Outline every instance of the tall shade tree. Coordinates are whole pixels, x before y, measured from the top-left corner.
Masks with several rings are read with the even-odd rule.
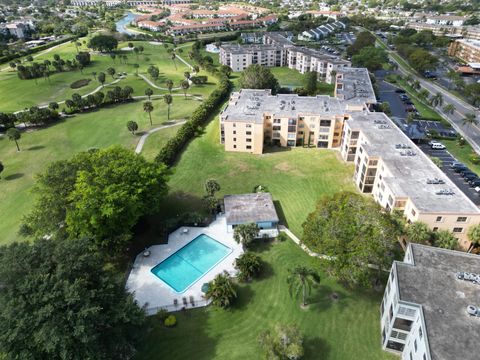
[[[232,280],[229,274],[225,270],[225,272],[217,275],[213,280],[208,283],[208,289],[205,295],[207,299],[211,300],[213,305],[218,307],[225,308],[229,307],[237,296],[237,292],[236,291]]]
[[[15,142],[17,149],[17,151],[20,151],[20,147],[19,146],[18,141],[21,137],[21,133],[20,132],[17,128],[13,127],[11,127],[6,131],[6,135],[9,140]]]
[[[480,225],[475,225],[471,227],[470,228],[467,233],[469,241],[471,242],[468,250],[469,254],[475,248],[480,246]]]
[[[151,100],[151,96],[153,95],[153,90],[151,88],[147,88],[145,91],[145,95],[147,96],[149,101]]]
[[[48,106],[49,108],[50,109],[54,111],[58,110],[59,108],[59,106],[57,102],[50,102]]]
[[[268,68],[262,66],[258,64],[254,64],[247,67],[242,73],[239,80],[239,84],[241,88],[246,89],[271,89],[274,95],[279,88],[279,85],[277,80]]]
[[[136,133],[134,132],[138,130],[138,124],[134,121],[128,121],[127,124],[127,128],[133,135]]]
[[[111,79],[114,79],[114,74],[115,76],[116,71],[113,67],[109,67],[106,71],[108,75],[109,75],[113,78]]]
[[[116,49],[118,45],[118,41],[112,36],[108,35],[96,35],[90,39],[89,44],[88,42],[88,47],[98,51],[105,52],[111,52]]]
[[[277,324],[273,331],[269,330],[263,331],[258,337],[259,344],[265,353],[265,359],[274,360],[298,360],[303,358],[304,354],[303,344],[304,339],[297,325],[287,325]]]
[[[290,295],[295,298],[300,297],[302,302],[302,306],[307,306],[307,297],[311,292],[312,287],[320,282],[320,278],[318,274],[314,269],[308,268],[304,266],[298,266],[294,268],[289,270],[289,274],[287,278],[287,281],[289,288]]]
[[[144,158],[120,146],[112,146],[104,149],[82,152],[70,159],[51,163],[44,172],[37,177],[35,192],[38,196],[32,211],[22,220],[21,233],[28,236],[42,237],[48,234],[55,238],[78,238],[87,237],[91,239],[92,247],[104,251],[106,255],[113,256],[123,252],[131,237],[131,230],[140,217],[157,211],[167,191],[166,181],[168,172],[165,166],[147,162]]]
[[[151,101],[147,101],[143,103],[143,110],[148,113],[150,122],[151,127],[153,125],[152,122],[151,112],[155,109],[154,108]]]
[[[400,231],[396,221],[391,214],[385,212],[373,200],[356,193],[344,191],[330,196],[323,196],[317,203],[316,208],[307,218],[303,225],[303,242],[310,250],[332,257],[325,264],[330,272],[341,280],[353,285],[371,286],[378,282],[383,276],[383,270],[390,269],[398,242]]]
[[[406,234],[409,241],[414,243],[425,244],[431,244],[433,235],[430,229],[427,224],[422,222],[418,221],[407,226],[406,230]]]
[[[105,73],[101,72],[99,73],[97,78],[100,83],[101,83],[102,87],[103,87],[106,80],[106,76]]]
[[[258,235],[260,228],[254,223],[250,223],[248,224],[241,224],[237,225],[234,229],[234,239],[237,243],[241,243],[244,248],[247,248],[254,240]]]
[[[165,94],[164,97],[164,101],[166,105],[167,103],[167,120],[171,119],[170,118],[170,108],[173,101],[173,97],[169,94]]]
[[[174,84],[172,80],[168,79],[166,82],[166,85],[168,90],[171,95],[173,87]]]
[[[183,80],[181,83],[181,88],[182,88],[184,92],[184,96],[186,99],[187,92],[190,86],[189,81],[187,80]]]
[[[116,272],[105,266],[105,261],[99,253],[92,249],[89,239],[76,240],[76,239],[52,241],[42,239],[32,243],[26,242],[15,243],[0,248],[0,274],[2,291],[0,291],[0,347],[4,359],[96,359],[100,360],[117,359],[131,359],[138,344],[146,315],[136,304],[132,296],[127,293]]]
[[[476,115],[473,113],[468,113],[466,114],[465,114],[464,118],[462,121],[462,123],[463,125],[468,127],[469,128],[472,126],[477,126],[479,122],[478,121],[476,118]]]
[[[304,75],[303,86],[308,95],[315,95],[317,91],[318,77],[318,73],[315,71],[307,71]]]

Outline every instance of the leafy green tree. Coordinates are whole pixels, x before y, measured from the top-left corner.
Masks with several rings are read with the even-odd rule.
[[[154,108],[151,101],[147,101],[143,103],[143,110],[148,113],[150,122],[151,127],[153,125],[152,122],[151,112],[155,109]]]
[[[464,115],[464,120],[463,118],[462,123],[463,125],[468,127],[468,128],[475,125],[476,126],[477,126],[479,122],[478,121],[476,118],[476,115],[473,113],[468,113]]]
[[[165,84],[166,84],[168,90],[171,95],[173,87],[174,84],[172,80],[168,79]]]
[[[135,74],[138,75],[138,70],[140,66],[139,64],[135,63],[136,64],[133,64],[134,69],[135,67]]]
[[[111,58],[113,63],[115,64],[116,54],[115,53],[111,53],[110,55],[110,59]]]
[[[448,114],[453,114],[455,112],[456,108],[453,104],[447,104],[443,107],[443,111]]]
[[[389,102],[383,102],[380,106],[381,111],[388,115],[391,115],[391,108]]]
[[[469,228],[467,235],[471,243],[470,244],[468,251],[469,253],[474,249],[480,246],[480,225],[477,224]]]
[[[320,282],[320,278],[318,274],[314,269],[308,268],[304,266],[298,266],[293,269],[289,269],[289,275],[287,278],[287,282],[289,286],[289,291],[291,296],[297,298],[301,295],[302,305],[305,306],[307,305],[307,297],[311,292],[311,288]]]
[[[106,71],[108,75],[109,75],[113,78],[111,79],[114,79],[114,76],[116,72],[114,68],[113,67],[109,67]]]
[[[170,118],[170,108],[173,101],[173,97],[169,94],[165,94],[164,97],[164,101],[167,106],[167,120],[171,119]]]
[[[214,196],[216,192],[220,191],[221,188],[219,183],[214,179],[208,179],[205,183],[204,185],[205,191],[208,196]]]
[[[218,307],[225,308],[229,307],[237,296],[237,294],[232,280],[229,274],[225,270],[225,272],[217,275],[213,280],[208,283],[209,284],[208,289],[205,296],[208,300],[211,300],[213,305]]]
[[[354,43],[347,48],[347,55],[351,57],[354,55],[358,54],[363,48],[367,47],[371,47],[375,45],[376,37],[367,31],[363,31],[358,34]]]
[[[219,72],[224,75],[228,78],[230,77],[233,71],[228,65],[223,65],[219,67]]]
[[[115,255],[122,252],[131,236],[131,230],[140,217],[157,211],[167,191],[167,170],[165,166],[149,163],[141,156],[119,146],[112,146],[108,148],[79,153],[71,159],[54,162],[47,167],[46,171],[38,176],[35,191],[38,197],[31,213],[24,217],[21,229],[23,234],[38,237],[48,234],[56,238],[68,237],[72,238],[89,237],[94,248],[107,251],[107,255]]]
[[[421,48],[417,48],[409,55],[408,59],[411,66],[416,70],[421,73],[423,73],[428,70],[434,69],[438,62],[438,57],[434,56],[427,51]]]
[[[187,92],[190,86],[189,81],[187,80],[183,80],[181,83],[181,88],[182,88],[184,92],[184,96],[186,99]]]
[[[247,281],[259,274],[262,268],[262,262],[260,257],[252,252],[248,251],[239,256],[235,261],[235,268],[239,270],[239,279]]]
[[[279,87],[278,81],[274,76],[269,69],[258,64],[254,64],[247,67],[242,73],[239,80],[239,84],[242,89],[271,89],[272,93],[276,93]]]
[[[265,352],[265,358],[269,360],[296,360],[300,359],[304,356],[303,341],[304,343],[303,336],[296,325],[283,325],[277,324],[273,331],[267,330],[259,334],[258,341],[260,345]]]
[[[160,72],[159,71],[158,67],[152,65],[151,64],[147,70],[147,72],[151,77],[154,81],[157,81],[159,77]]]
[[[54,111],[57,111],[59,108],[59,106],[57,102],[50,102],[48,106],[48,108]]]
[[[313,251],[332,257],[326,264],[330,271],[340,279],[351,284],[360,284],[366,286],[370,286],[382,276],[382,271],[390,268],[399,233],[399,229],[391,215],[383,211],[373,200],[356,193],[348,192],[340,192],[330,196],[324,196],[318,201],[315,211],[309,214],[303,225],[304,235],[302,239],[303,243]]]
[[[118,45],[118,41],[112,36],[108,35],[97,35],[93,37],[92,37],[89,42],[88,47],[95,50],[103,52],[111,52],[116,49]]]
[[[153,96],[153,90],[149,88],[148,87],[145,91],[145,95],[148,97],[148,101],[152,100],[151,99],[152,94]]]
[[[429,94],[428,90],[424,89],[423,89],[419,91],[418,96],[418,97],[424,101],[428,101]]]
[[[176,60],[175,62],[176,58],[176,54],[173,52],[172,51],[171,58],[176,70],[179,70],[177,69]]]
[[[442,248],[453,250],[454,250],[458,248],[458,240],[450,231],[446,230],[440,230],[435,233],[434,242],[435,246]]]
[[[388,63],[388,56],[385,50],[381,48],[377,48],[374,46],[370,46],[361,49],[360,52],[352,57],[352,65],[359,67],[366,67],[371,73],[382,68],[384,63]]]
[[[133,135],[136,133],[134,132],[138,130],[138,124],[134,121],[128,121],[127,124],[127,128]]]
[[[132,296],[127,293],[117,273],[105,265],[105,261],[99,253],[93,250],[88,239],[76,240],[41,240],[31,243],[27,242],[14,243],[0,248],[0,273],[2,291],[0,291],[0,348],[5,359],[97,359],[102,360],[131,358],[138,343],[145,319],[144,311],[137,306]]]
[[[218,204],[218,199],[214,196],[207,195],[203,197],[203,203],[207,211],[208,211],[212,214],[215,214],[216,210],[217,212]]]
[[[432,244],[432,238],[433,234],[428,225],[422,222],[418,221],[410,224],[406,229],[406,234],[409,241],[414,243],[425,244]]]
[[[316,71],[309,71],[304,74],[303,85],[303,87],[308,95],[315,95],[317,91],[318,75]]]
[[[101,72],[99,73],[97,78],[100,83],[101,83],[102,87],[103,87],[106,80],[106,76],[105,73]]]
[[[6,131],[6,135],[9,140],[15,142],[17,149],[17,151],[20,151],[20,147],[19,146],[18,141],[21,137],[21,133],[20,132],[17,128],[13,127],[11,127]]]
[[[254,240],[258,235],[260,228],[254,223],[249,223],[247,224],[241,224],[237,225],[234,229],[234,239],[237,243],[241,243],[246,249]]]

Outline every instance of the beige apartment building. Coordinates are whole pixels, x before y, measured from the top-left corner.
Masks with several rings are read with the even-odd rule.
[[[451,43],[450,44],[448,50],[448,55],[457,57],[464,61],[468,63],[480,63],[480,40],[458,39]]]
[[[480,212],[478,208],[388,117],[384,113],[362,112],[354,112],[344,123],[341,145],[341,153],[344,160],[355,164],[354,181],[358,189],[364,193],[371,193],[377,203],[389,211],[400,210],[409,222],[422,221],[435,231],[440,229],[452,232],[459,240],[460,246],[465,249],[469,246],[467,231],[470,226],[480,223]]]

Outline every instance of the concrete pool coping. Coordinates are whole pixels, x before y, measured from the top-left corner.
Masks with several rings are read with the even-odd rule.
[[[220,215],[207,227],[182,227],[168,235],[168,243],[149,247],[150,254],[147,258],[141,253],[137,256],[126,283],[126,290],[132,293],[139,306],[144,307],[148,315],[154,315],[160,308],[164,308],[168,311],[175,311],[180,310],[184,307],[189,308],[199,307],[208,305],[201,290],[203,284],[212,280],[218,274],[225,271],[234,276],[237,272],[234,266],[234,260],[243,253],[242,246],[234,241],[232,233],[228,233],[225,215]],[[153,268],[193,240],[202,233],[232,249],[230,253],[201,277],[183,293],[177,293],[150,271]],[[183,298],[187,298],[187,307],[183,302]],[[190,301],[191,296],[195,300],[193,305]],[[173,305],[176,298],[178,305]]]

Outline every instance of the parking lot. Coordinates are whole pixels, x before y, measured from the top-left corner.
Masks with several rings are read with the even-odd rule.
[[[455,138],[457,136],[457,132],[454,129],[450,128],[446,128],[442,123],[438,121],[422,120],[416,120],[415,123],[417,123],[419,127],[428,133],[430,131],[428,130],[433,130],[437,132],[438,134],[442,136]]]
[[[459,174],[453,171],[450,167],[452,163],[458,161],[446,150],[436,150],[432,149],[428,144],[423,144],[418,146],[429,156],[439,158],[442,162],[441,170],[457,185],[460,190],[464,192],[466,196],[474,202],[478,206],[480,206],[480,195],[467,183],[464,180]]]

